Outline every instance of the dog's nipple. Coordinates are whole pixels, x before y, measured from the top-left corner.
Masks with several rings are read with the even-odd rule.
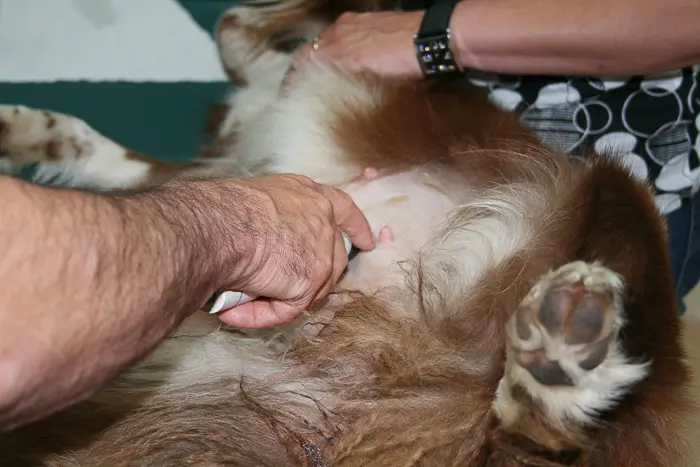
[[[382,227],[379,233],[378,239],[380,243],[384,243],[393,242],[394,240],[394,235],[393,231],[390,227],[386,226]]]
[[[377,169],[372,167],[366,167],[363,172],[363,176],[367,181],[371,181],[379,176],[379,173]]]

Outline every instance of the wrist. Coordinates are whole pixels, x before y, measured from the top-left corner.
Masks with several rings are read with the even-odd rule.
[[[470,28],[465,19],[472,15],[473,6],[470,1],[462,0],[455,7],[450,22],[450,28],[452,33],[451,44],[451,49],[454,55],[456,61],[461,70],[474,69],[481,69],[479,62],[472,46],[470,35]]]
[[[256,213],[261,211],[249,188],[229,180],[184,181],[176,180],[143,194],[155,205],[155,210],[169,230],[181,255],[177,265],[184,277],[206,290],[207,298],[218,288],[238,282],[258,249],[259,237],[250,233],[255,231]]]
[[[134,243],[141,252],[131,251],[132,261],[152,260],[151,268],[155,268],[154,274],[156,281],[151,287],[160,295],[161,307],[174,314],[175,319],[180,319],[196,310],[215,289],[217,262],[220,258],[213,247],[218,241],[211,241],[217,231],[212,227],[211,216],[207,216],[207,202],[197,188],[197,183],[184,184],[176,181],[142,192],[120,196],[107,196],[110,205],[115,208],[113,221],[118,225],[119,236],[123,238],[125,248]],[[121,243],[118,237],[115,243]]]
[[[461,71],[465,68],[460,62],[458,50],[455,40],[454,16],[458,6],[463,2],[456,0],[439,0],[421,12],[421,17],[419,25],[416,29],[414,37],[414,50],[424,77],[430,78],[453,77],[461,76]]]

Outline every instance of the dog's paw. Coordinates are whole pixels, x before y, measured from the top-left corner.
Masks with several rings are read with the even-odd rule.
[[[515,362],[526,370],[541,384],[551,386],[574,386],[585,372],[595,369],[603,362],[615,338],[622,314],[622,280],[613,272],[601,266],[589,265],[582,261],[568,264],[539,281],[517,310],[512,323],[515,333],[510,335]]]
[[[633,385],[647,375],[647,365],[627,361],[618,342],[619,331],[625,325],[623,304],[624,282],[616,273],[600,265],[576,261],[568,264],[542,277],[522,302],[507,325],[507,355],[505,380],[511,388],[516,385],[524,388],[531,399],[543,407],[550,418],[562,421],[566,419],[584,423],[589,422],[594,414],[611,407]]]
[[[28,165],[43,162],[55,162],[74,159],[82,150],[81,142],[73,135],[65,136],[66,117],[52,112],[32,109],[22,106],[0,105],[0,163],[4,172],[15,172]]]
[[[35,171],[31,181],[44,184],[65,185],[98,189],[125,188],[136,186],[145,182],[150,175],[153,163],[140,159],[132,152],[105,137],[79,118],[65,114],[20,106],[0,105],[0,170],[5,173],[16,174],[26,167],[35,166]]]

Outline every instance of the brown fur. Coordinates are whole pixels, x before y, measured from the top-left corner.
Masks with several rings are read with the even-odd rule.
[[[400,458],[421,465],[587,465],[674,465],[679,433],[676,419],[688,408],[683,392],[687,372],[683,365],[664,228],[646,189],[613,163],[598,159],[591,168],[578,168],[536,145],[512,116],[495,110],[478,96],[411,85],[396,92],[376,114],[345,116],[342,141],[360,141],[351,135],[364,134],[363,144],[347,147],[358,158],[365,154],[383,154],[384,159],[362,159],[384,170],[398,170],[416,165],[435,166],[494,185],[524,180],[537,184],[551,201],[549,217],[526,250],[491,270],[462,301],[434,304],[419,300],[420,320],[397,321],[390,303],[380,298],[358,297],[345,305],[318,338],[298,341],[286,355],[305,379],[323,381],[327,392],[342,399],[332,414],[318,406],[320,423],[305,424],[288,399],[270,387],[230,383],[219,381],[145,398],[138,409],[125,409],[120,420],[101,433],[87,451],[78,451],[86,465],[155,465],[315,465],[313,453],[320,449],[327,465],[395,465]],[[604,417],[602,427],[587,430],[584,443],[551,427],[537,406],[520,390],[519,398],[529,408],[518,424],[504,431],[489,409],[503,367],[504,324],[538,278],[548,270],[578,258],[590,261],[602,258],[628,281],[625,309],[630,321],[624,334],[625,347],[631,356],[653,358],[652,377],[640,383],[618,407]],[[426,105],[443,109],[425,132],[410,131],[420,124]],[[414,290],[417,299],[432,286],[427,276]],[[138,399],[115,400],[116,407]],[[201,394],[191,403],[189,394]],[[47,465],[64,465],[58,459]]]
[[[285,361],[285,369],[263,379],[234,375],[165,390],[129,375],[89,401],[0,439],[0,465],[12,465],[83,466],[239,465],[244,466],[475,466],[496,467],[525,466],[680,466],[685,459],[684,416],[693,408],[685,393],[688,375],[679,341],[679,326],[664,225],[647,187],[611,160],[591,157],[576,163],[542,147],[513,115],[497,109],[482,94],[462,84],[392,83],[370,75],[355,78],[381,90],[382,101],[368,109],[338,111],[332,135],[345,155],[360,166],[374,166],[384,175],[419,167],[435,176],[448,189],[462,184],[478,191],[525,185],[533,199],[547,199],[547,204],[532,203],[527,214],[535,230],[531,241],[519,251],[485,271],[474,285],[465,288],[451,270],[429,270],[418,260],[408,288],[377,293],[343,292],[332,312],[310,317],[322,331],[308,333],[302,326],[282,355],[268,354],[268,359]],[[512,389],[520,414],[511,424],[501,421],[492,406],[506,363],[506,325],[543,274],[576,260],[600,261],[627,281],[623,301],[627,322],[618,338],[629,358],[651,361],[650,375],[630,389],[614,408],[598,417],[594,426],[554,423],[522,385]],[[268,23],[269,30],[254,32],[266,38],[330,5],[317,0]],[[452,232],[486,213],[468,205],[452,221]],[[135,372],[165,371],[155,360]]]
[[[228,105],[224,103],[217,103],[210,106],[206,116],[204,130],[207,135],[215,137],[225,118],[230,109]]]

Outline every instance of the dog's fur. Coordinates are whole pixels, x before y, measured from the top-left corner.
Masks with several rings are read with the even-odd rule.
[[[219,21],[217,35],[223,66],[239,87],[227,102],[214,147],[194,164],[170,165],[136,154],[105,138],[75,117],[17,107],[0,107],[0,159],[8,169],[39,162],[37,178],[91,189],[136,188],[180,176],[243,176],[291,171],[348,190],[375,228],[393,226],[395,241],[358,256],[350,265],[337,296],[293,324],[270,330],[245,332],[220,328],[216,320],[197,313],[145,360],[91,400],[0,438],[1,465],[96,466],[234,465],[257,466],[407,466],[681,466],[687,461],[683,422],[691,407],[686,394],[687,372],[679,339],[679,323],[663,224],[648,187],[610,159],[588,158],[572,161],[541,146],[514,115],[498,109],[465,82],[439,84],[399,82],[319,65],[300,75],[291,88],[279,90],[299,36],[311,36],[344,11],[389,8],[378,1],[288,0],[241,4],[229,10]],[[377,167],[381,176],[369,182],[360,176],[365,166]]]

